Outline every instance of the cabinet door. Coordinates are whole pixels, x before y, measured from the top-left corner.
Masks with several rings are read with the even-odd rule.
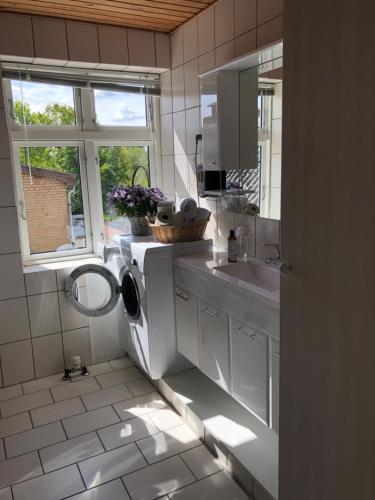
[[[197,366],[199,366],[199,342],[198,319],[198,300],[190,294],[176,287],[175,292],[176,324],[177,338],[177,350],[190,361]]]
[[[271,343],[271,415],[272,417],[271,426],[277,433],[279,429],[279,373],[280,351],[280,344],[277,340],[272,340]]]
[[[228,315],[215,307],[202,301],[199,301],[200,333],[201,346],[200,353],[200,369],[210,378],[226,390],[230,390],[229,357],[229,346]]]
[[[265,422],[269,424],[268,397],[268,340],[266,336],[253,329],[248,325],[244,325],[232,319],[231,324],[231,339],[232,395]]]

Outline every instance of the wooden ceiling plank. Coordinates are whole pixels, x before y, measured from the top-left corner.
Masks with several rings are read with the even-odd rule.
[[[139,28],[158,31],[167,32],[167,33],[176,28],[180,24],[176,23],[161,23],[158,21],[152,21],[151,19],[147,22],[129,18],[125,21],[123,19],[119,20],[119,16],[115,17],[104,16],[99,19],[96,17],[91,18],[87,13],[83,14],[79,12],[69,10],[67,11],[53,10],[55,11],[47,12],[37,7],[30,8],[26,11],[24,7],[0,7],[0,11],[13,12],[23,14],[28,13],[33,15],[62,18],[68,20],[75,20],[104,24],[121,26],[122,27]]]
[[[189,2],[178,3],[174,0],[157,0],[156,2],[153,0],[112,0],[112,3],[119,5],[124,4],[130,4],[136,6],[143,5],[147,7],[150,7],[162,9],[169,9],[183,12],[185,13],[194,14],[198,12],[208,4],[203,7],[201,6],[193,5]]]

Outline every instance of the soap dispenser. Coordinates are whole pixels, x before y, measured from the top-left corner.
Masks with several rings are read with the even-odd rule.
[[[231,229],[228,238],[228,262],[234,263],[237,262],[237,243],[235,233],[235,231]]]

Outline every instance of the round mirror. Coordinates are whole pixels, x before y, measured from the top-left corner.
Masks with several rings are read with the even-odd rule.
[[[111,311],[115,306],[118,300],[118,282],[112,273],[107,269],[101,266],[93,265],[88,265],[79,267],[73,271],[66,281],[66,295],[71,304],[76,310],[85,315],[95,317],[104,315]]]

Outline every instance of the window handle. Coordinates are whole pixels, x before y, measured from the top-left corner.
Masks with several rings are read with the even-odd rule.
[[[19,201],[20,211],[21,218],[25,221],[27,220],[25,212],[24,202],[23,201]]]
[[[209,309],[207,308],[203,309],[199,309],[203,312],[204,312],[210,316],[216,318],[218,318],[219,314],[219,312],[214,313],[209,311]]]
[[[177,292],[175,292],[175,295],[185,301],[188,302],[190,301],[190,297],[186,297],[181,294]]]
[[[9,113],[12,119],[15,120],[16,120],[16,116],[14,110],[14,106],[13,99],[9,98],[8,100],[9,104]]]

